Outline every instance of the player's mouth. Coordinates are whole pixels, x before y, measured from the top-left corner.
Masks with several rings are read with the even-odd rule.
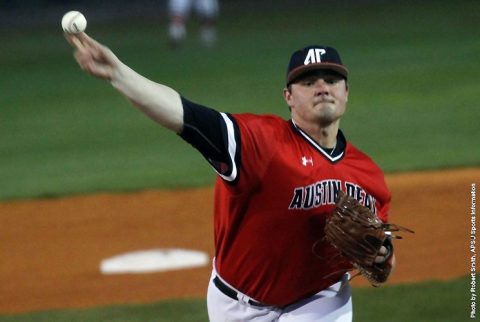
[[[322,98],[314,101],[314,105],[323,104],[332,104],[336,102],[332,99]]]

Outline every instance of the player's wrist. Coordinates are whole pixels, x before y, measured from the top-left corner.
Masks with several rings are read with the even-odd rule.
[[[121,84],[125,82],[125,81],[128,77],[128,67],[120,61],[119,60],[116,64],[111,66],[112,70],[111,75],[110,82],[115,88],[119,89]]]

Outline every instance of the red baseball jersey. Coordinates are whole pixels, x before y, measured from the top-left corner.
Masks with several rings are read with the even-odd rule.
[[[243,293],[264,304],[279,306],[284,306],[315,294],[336,282],[351,266],[339,256],[337,251],[323,240],[326,216],[334,209],[336,193],[343,190],[377,213],[382,220],[386,221],[391,195],[385,183],[383,173],[370,158],[346,141],[341,131],[337,137],[340,147],[330,154],[291,121],[286,121],[276,116],[262,116],[250,114],[222,114],[215,123],[222,129],[222,144],[229,157],[219,160],[206,157],[220,176],[216,179],[214,217],[214,232],[216,255],[216,270],[223,279]]]

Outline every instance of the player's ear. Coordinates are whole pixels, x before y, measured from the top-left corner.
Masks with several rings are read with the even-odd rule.
[[[291,88],[291,84],[283,89],[283,96],[289,108],[290,111],[291,109],[291,103],[292,97]]]
[[[287,104],[291,98],[292,92],[292,87],[293,86],[289,85],[283,89],[283,93],[284,99],[286,100]]]

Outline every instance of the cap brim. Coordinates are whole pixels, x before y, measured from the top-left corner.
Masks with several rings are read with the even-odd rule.
[[[289,84],[303,74],[309,71],[316,70],[331,70],[341,75],[347,80],[348,75],[348,71],[343,65],[331,63],[315,63],[312,64],[300,66],[290,71],[287,77],[287,84]]]

